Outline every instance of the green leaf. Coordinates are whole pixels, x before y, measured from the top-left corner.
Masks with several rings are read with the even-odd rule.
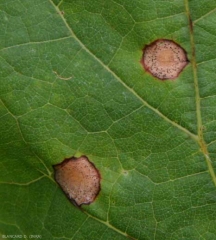
[[[0,187],[0,229],[2,239],[10,235],[24,235],[31,240],[33,234],[44,239],[121,239],[166,240],[187,239],[191,240],[216,239],[216,119],[216,87],[215,83],[216,53],[216,2],[212,0],[204,0],[200,2],[193,0],[154,0],[105,0],[0,0],[0,94],[1,98],[0,119],[1,166]],[[71,204],[54,180],[52,166],[71,156],[79,156],[85,154],[101,172],[101,191],[95,202],[79,209]],[[157,39],[172,39],[186,50],[190,62],[176,80],[160,81],[144,71],[140,62],[144,47]]]

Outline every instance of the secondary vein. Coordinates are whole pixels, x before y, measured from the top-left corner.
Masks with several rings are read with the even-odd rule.
[[[198,141],[198,137],[187,129],[175,122],[170,119],[157,109],[152,106],[140,96],[131,88],[119,77],[107,66],[98,58],[85,46],[75,34],[71,28],[68,24],[64,17],[60,14],[61,17],[71,34],[77,41],[83,49],[87,52],[98,62],[109,72],[113,75],[116,80],[118,81],[127,89],[140,100],[143,104],[145,106],[149,108],[165,120],[170,123],[175,127],[179,129],[188,135],[194,140],[197,142]],[[55,6],[51,0],[50,1],[51,3],[58,13],[59,12],[61,11]]]

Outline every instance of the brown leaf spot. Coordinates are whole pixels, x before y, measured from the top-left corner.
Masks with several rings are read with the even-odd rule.
[[[92,203],[98,194],[100,190],[100,175],[98,171],[92,162],[85,156],[78,157],[80,158],[73,157],[65,160],[59,164],[53,166],[55,171],[55,179],[69,199],[76,205],[79,206],[83,204],[88,204]]]
[[[155,41],[149,45],[146,45],[144,49],[143,50],[143,56],[141,62],[142,63],[145,70],[154,76],[162,80],[169,79],[173,79],[177,78],[180,73],[188,63],[189,61],[187,57],[186,51],[179,45],[173,41],[171,40],[164,39],[160,39]]]

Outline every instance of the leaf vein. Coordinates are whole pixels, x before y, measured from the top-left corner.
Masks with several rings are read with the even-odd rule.
[[[65,19],[61,16],[64,22],[71,34],[85,51],[90,55],[102,66],[109,72],[110,72],[115,79],[119,82],[130,92],[135,96],[142,102],[144,106],[146,106],[162,118],[171,124],[175,127],[184,132],[197,142],[197,136],[191,132],[187,129],[178,124],[170,119],[157,109],[152,106],[139,95],[131,88],[107,66],[97,57],[89,50],[75,34],[68,24]],[[59,12],[59,9],[53,4],[51,0],[50,1],[57,11]]]

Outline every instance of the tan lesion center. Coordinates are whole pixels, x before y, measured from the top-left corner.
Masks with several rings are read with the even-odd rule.
[[[157,56],[156,56],[158,64],[160,65],[167,66],[172,65],[175,60],[175,53],[170,49],[165,49],[161,50],[157,52]]]

